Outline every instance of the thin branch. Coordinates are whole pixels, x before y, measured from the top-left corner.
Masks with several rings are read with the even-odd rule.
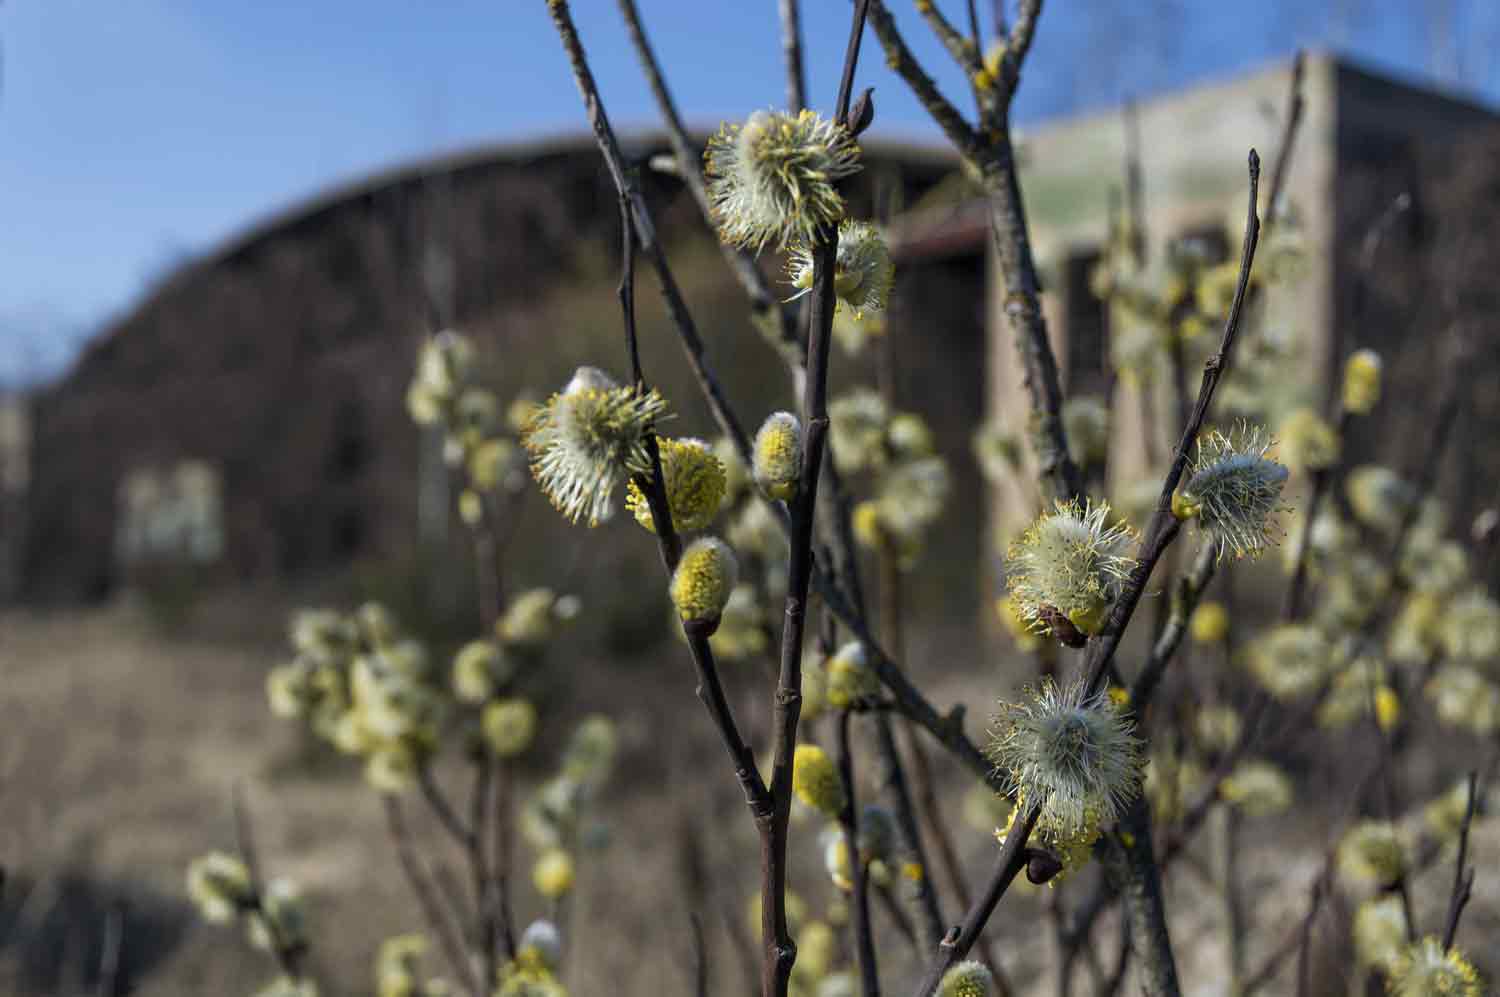
[[[1125,590],[1116,602],[1100,635],[1089,642],[1085,660],[1086,688],[1092,692],[1100,688],[1115,653],[1158,560],[1180,531],[1181,524],[1171,511],[1172,498],[1184,473],[1188,458],[1220,380],[1227,371],[1240,324],[1251,271],[1259,236],[1260,224],[1256,211],[1260,170],[1259,155],[1252,148],[1248,161],[1249,185],[1247,220],[1237,285],[1218,350],[1205,362],[1200,388],[1191,418],[1185,427],[1145,536],[1136,554],[1137,566],[1132,572]]]
[[[1284,939],[1265,958],[1257,970],[1245,979],[1240,992],[1242,997],[1249,997],[1272,980],[1288,959],[1294,954],[1303,952],[1305,940],[1310,939],[1312,927],[1328,892],[1328,882],[1332,866],[1332,856],[1330,852],[1322,869],[1311,885],[1308,908],[1303,918],[1288,931]],[[1303,976],[1307,969],[1299,956],[1297,969],[1298,977],[1298,995],[1305,995],[1303,988]]]
[[[844,597],[827,571],[815,562],[812,567],[812,586],[847,627],[868,647],[876,673],[892,692],[901,711],[916,724],[922,726],[978,776],[998,790],[1002,784],[980,752],[963,734],[960,714],[944,718],[903,675],[897,662],[874,640],[859,608]],[[633,0],[620,0],[621,10],[664,119],[688,183],[706,218],[711,216],[696,153],[692,152],[679,116],[640,23]],[[674,323],[702,391],[720,427],[741,425],[711,370],[702,361],[702,345],[684,305],[680,322],[674,309]],[[593,124],[605,160],[618,159],[618,152],[593,89],[581,51],[578,46],[574,69],[592,119],[596,114],[602,120]],[[759,300],[774,301],[752,256],[741,253],[732,265],[755,306]],[[782,336],[783,342],[799,346],[798,355],[787,354],[796,385],[805,385],[806,369],[805,346],[794,332]],[[749,438],[742,430],[727,433],[744,462],[751,463]],[[791,532],[787,514],[777,502],[769,505],[784,529]],[[884,7],[872,0],[869,11],[872,24],[880,32],[876,16]],[[633,213],[638,220],[646,210],[643,201],[631,198]],[[564,39],[572,55],[577,33],[572,32],[573,42]],[[790,312],[777,308],[784,325]]]
[[[702,920],[698,912],[692,912],[690,916],[693,952],[694,978],[694,994],[698,997],[708,997],[708,968]]]
[[[635,0],[617,0],[629,36],[664,123],[679,173],[707,224],[714,227],[714,214],[704,180],[701,152],[690,139],[641,20]],[[751,251],[721,244],[721,250],[731,270],[749,298],[753,314],[759,322],[772,324],[778,338],[781,351],[801,369],[805,364],[805,347],[798,333],[791,311],[782,307]],[[788,6],[797,17],[797,0],[781,0],[784,26]],[[703,384],[710,401],[724,395],[716,388]],[[806,106],[804,97],[793,110]]]
[[[915,813],[889,717],[882,713],[875,717],[881,755],[884,765],[884,783],[893,800],[893,809],[911,860],[921,870],[914,889],[915,903],[921,913],[924,932],[929,944],[935,944],[941,940],[945,930],[939,902],[931,876],[920,828]]]
[[[417,781],[422,794],[430,809],[437,818],[439,823],[461,849],[467,851],[473,843],[474,837],[472,829],[466,826],[436,782],[429,764],[418,765]]]
[[[242,785],[237,783],[232,787],[231,801],[237,848],[246,869],[250,895],[249,906],[251,912],[260,914],[270,943],[271,954],[284,974],[291,980],[299,981],[306,978],[301,963],[306,949],[305,942],[285,939],[276,920],[267,915],[265,905],[265,882],[254,842],[248,811],[245,804]]]
[[[962,924],[954,927],[939,945],[935,956],[915,993],[916,997],[928,997],[935,992],[945,973],[969,953],[997,904],[1015,878],[1026,865],[1026,842],[1039,816],[1039,807],[1030,803],[1024,812],[1016,813],[1010,830],[1001,846],[995,865],[981,895],[968,912]]]
[[[1308,912],[1301,923],[1296,966],[1296,997],[1310,997],[1310,962],[1312,929],[1320,904],[1323,892],[1323,883],[1320,879],[1312,885]]]
[[[677,329],[695,375],[709,396],[710,408],[721,429],[734,443],[737,451],[743,455],[749,454],[749,439],[743,427],[734,419],[718,381],[707,366],[704,343],[656,237],[654,222],[636,177],[626,166],[583,49],[566,0],[547,0],[548,9],[567,55],[596,141],[616,188],[629,202],[639,248],[655,271],[669,317]]]
[[[431,930],[436,936],[455,979],[465,981],[468,992],[476,997],[487,992],[487,988],[466,956],[462,940],[462,932],[456,920],[441,900],[426,871],[414,846],[398,799],[394,795],[382,794],[388,830],[404,873]]]
[[[467,853],[475,899],[476,919],[476,937],[483,979],[496,980],[499,967],[496,943],[498,903],[495,894],[497,885],[492,877],[486,842],[489,818],[493,809],[491,801],[495,760],[487,750],[474,762],[476,769],[470,807],[471,840]]]
[[[1305,53],[1299,49],[1294,58],[1288,105],[1283,118],[1283,129],[1277,155],[1270,178],[1266,211],[1268,226],[1273,225],[1280,213],[1279,203],[1285,184],[1295,137],[1301,121],[1304,108],[1303,85],[1305,65]]]
[[[1122,898],[1123,913],[1128,925],[1130,950],[1138,967],[1137,980],[1143,997],[1176,997],[1180,990],[1161,889],[1160,871],[1154,859],[1149,804],[1144,797],[1138,797],[1119,823],[1117,832],[1112,837],[1113,845],[1104,852],[1109,858],[1105,866]]]
[[[1472,868],[1466,869],[1469,832],[1476,809],[1478,792],[1478,771],[1471,771],[1468,776],[1467,785],[1468,796],[1465,814],[1460,830],[1459,846],[1455,864],[1454,882],[1448,906],[1442,945],[1445,951],[1453,945],[1461,915],[1471,896],[1475,872]]]
[[[1165,669],[1179,648],[1186,633],[1190,619],[1215,572],[1217,561],[1215,546],[1210,542],[1205,542],[1199,552],[1190,571],[1179,579],[1167,622],[1155,640],[1148,658],[1130,687],[1130,704],[1133,711],[1139,716],[1152,699]]]
[[[962,34],[943,14],[936,3],[929,0],[919,0],[916,6],[950,56],[967,77],[973,77],[982,67],[981,58],[976,43]],[[970,4],[970,14],[974,13]]]
[[[976,162],[982,150],[982,142],[979,135],[969,124],[955,106],[944,97],[934,81],[926,73],[902,37],[883,0],[871,0],[869,12],[870,23],[885,52],[888,66],[901,77],[951,142],[964,157]]]
[[[491,862],[495,884],[495,901],[496,929],[499,944],[508,959],[514,959],[517,949],[509,886],[512,861],[512,801],[514,794],[513,762],[509,759],[500,759],[495,790],[492,796],[494,811],[492,822],[493,834],[493,850]]]
[[[849,855],[857,962],[863,997],[879,997],[878,966],[870,920],[868,864],[859,852],[857,820],[858,809],[849,734],[851,714],[849,710],[841,710],[837,722],[837,762],[845,793],[845,802],[839,817]]]
[[[779,7],[783,56],[786,73],[787,110],[796,114],[807,106],[803,64],[799,0],[780,0]]]
[[[773,759],[769,788],[773,810],[768,831],[762,834],[762,936],[765,949],[762,989],[766,997],[784,997],[796,951],[786,922],[785,897],[787,829],[791,800],[792,764],[801,705],[801,660],[806,619],[806,605],[813,564],[813,530],[828,427],[826,396],[831,329],[835,306],[834,287],[837,229],[828,225],[818,235],[812,248],[814,267],[808,307],[808,348],[807,377],[803,401],[804,451],[798,492],[791,502],[787,590],[780,667],[773,712]],[[839,123],[847,119],[864,28],[870,0],[856,0],[833,119]]]

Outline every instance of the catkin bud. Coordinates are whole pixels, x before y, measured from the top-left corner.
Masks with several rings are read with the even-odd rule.
[[[212,923],[224,923],[232,920],[253,898],[248,871],[244,863],[238,858],[223,852],[211,852],[194,860],[189,864],[187,874],[187,893],[204,919]]]
[[[1229,627],[1229,614],[1221,603],[1206,600],[1200,604],[1191,616],[1189,625],[1190,633],[1195,642],[1207,644],[1217,644],[1226,638]]]
[[[842,779],[833,761],[822,748],[811,744],[798,744],[795,749],[793,763],[793,789],[803,802],[826,815],[835,818],[842,812],[847,799]]]
[[[514,664],[505,654],[497,643],[487,640],[476,640],[464,645],[455,656],[452,669],[452,683],[456,698],[465,703],[480,703],[490,698],[498,687],[510,679],[514,672]]]
[[[829,122],[808,109],[795,114],[756,111],[741,125],[727,125],[710,138],[705,154],[707,190],[722,241],[759,250],[769,243],[785,244],[791,238],[810,243],[821,228],[843,219],[845,205],[834,184],[859,169],[859,149],[842,123]]]
[[[723,541],[713,537],[702,537],[692,542],[683,552],[670,582],[670,597],[684,621],[712,621],[719,617],[738,579],[738,566],[733,551]]]
[[[785,501],[792,499],[797,493],[803,453],[802,426],[796,415],[782,410],[769,416],[762,425],[755,436],[753,451],[753,473],[756,481],[769,497]]]
[[[481,725],[486,742],[497,756],[503,758],[514,757],[527,749],[534,738],[537,724],[536,708],[528,701],[514,698],[497,701],[486,706],[481,716]]]
[[[658,438],[659,453],[667,502],[674,528],[680,531],[695,531],[705,528],[717,514],[726,491],[726,478],[723,465],[706,442],[693,438],[681,439]],[[645,494],[632,479],[627,485],[626,506],[640,525],[654,533],[657,529]]]
[[[518,943],[517,950],[517,958],[542,969],[555,972],[560,964],[562,945],[560,932],[552,921],[540,919],[531,923],[523,933]]]
[[[1400,880],[1406,869],[1405,851],[1393,824],[1366,819],[1349,830],[1337,848],[1336,857],[1339,875],[1347,882],[1371,884],[1383,888],[1394,884]]]
[[[1367,349],[1360,349],[1350,355],[1345,367],[1342,394],[1343,407],[1350,413],[1361,415],[1368,414],[1379,401],[1382,382],[1382,360],[1377,352]]]
[[[533,885],[544,898],[557,899],[571,891],[575,880],[575,870],[572,856],[565,850],[558,848],[552,848],[540,855],[533,867]]]
[[[862,642],[852,641],[842,646],[826,663],[828,704],[844,710],[877,695],[880,689],[879,678],[869,666],[867,650]]]
[[[989,997],[993,992],[993,978],[988,968],[978,961],[970,960],[955,965],[944,974],[937,989],[937,997]]]
[[[1389,993],[1397,997],[1427,997],[1434,994],[1449,997],[1481,997],[1485,992],[1485,987],[1475,968],[1462,951],[1455,946],[1445,946],[1436,936],[1428,936],[1410,945],[1391,962],[1388,969]]]

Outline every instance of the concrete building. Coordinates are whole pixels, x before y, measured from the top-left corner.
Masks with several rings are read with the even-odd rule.
[[[1311,404],[1320,405],[1327,374],[1354,342],[1380,350],[1387,360],[1389,405],[1358,426],[1350,442],[1357,460],[1379,439],[1381,459],[1413,468],[1426,443],[1419,420],[1429,418],[1443,367],[1441,341],[1458,317],[1483,314],[1472,294],[1464,306],[1438,307],[1443,274],[1454,275],[1456,253],[1476,277],[1494,269],[1500,239],[1478,222],[1495,211],[1494,183],[1500,175],[1493,152],[1500,119],[1492,108],[1381,76],[1334,55],[1316,53],[1305,60],[1303,112],[1281,206],[1294,217],[1303,260],[1301,277],[1266,294],[1260,325],[1288,333],[1284,375]],[[1245,77],[1153,98],[1135,106],[1053,122],[1021,135],[1022,181],[1032,240],[1045,283],[1044,305],[1065,393],[1108,395],[1111,411],[1109,493],[1117,496],[1148,475],[1156,480],[1177,436],[1165,389],[1143,398],[1140,384],[1112,372],[1110,311],[1089,281],[1122,211],[1131,161],[1139,166],[1145,259],[1159,259],[1169,242],[1191,238],[1216,259],[1238,258],[1245,218],[1247,149],[1255,146],[1263,160],[1262,194],[1265,198],[1292,86],[1291,59]],[[1445,488],[1467,510],[1494,488],[1500,463],[1471,444],[1500,430],[1500,404],[1493,375],[1500,362],[1500,332],[1491,324],[1478,353],[1491,378],[1477,378]],[[1017,354],[1002,312],[1003,282],[990,274],[987,414],[1017,433],[1024,433],[1029,409]],[[959,203],[906,220],[904,231],[910,254],[925,258],[985,252],[989,238],[982,203]],[[1360,272],[1357,250],[1368,229],[1400,192],[1410,193],[1413,206],[1387,234],[1370,274]],[[1032,517],[1037,499],[1034,491],[1006,483],[995,496],[995,520],[1003,535]],[[1197,391],[1197,358],[1188,369],[1188,396]],[[1363,291],[1368,307],[1356,316],[1354,300]]]

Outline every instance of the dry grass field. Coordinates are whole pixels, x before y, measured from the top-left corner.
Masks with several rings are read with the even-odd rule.
[[[130,608],[0,618],[0,857],[8,877],[0,918],[0,993],[90,993],[106,913],[125,903],[125,963],[136,992],[163,995],[250,993],[270,974],[267,962],[232,932],[196,922],[183,896],[183,871],[189,859],[211,848],[233,846],[229,788],[243,784],[264,865],[301,883],[310,901],[315,964],[329,993],[370,992],[370,958],[382,937],[420,926],[385,831],[379,802],[344,761],[313,747],[263,706],[263,675],[282,652],[279,617],[257,608],[263,632],[247,623],[249,609],[200,619],[187,631],[166,637]],[[558,732],[588,709],[605,709],[620,723],[623,747],[618,774],[596,815],[610,827],[607,843],[583,858],[578,889],[562,916],[567,926],[569,980],[575,994],[640,996],[689,992],[689,910],[703,910],[717,995],[749,991],[726,921],[743,931],[745,899],[754,882],[754,842],[743,807],[692,691],[683,650],[668,644],[630,667],[582,659],[557,662],[571,696],[543,721]],[[1310,875],[1343,800],[1336,773],[1312,774],[1330,788],[1272,836],[1258,835],[1253,821],[1243,836],[1251,895],[1273,890],[1250,909],[1257,931],[1250,962],[1300,916]],[[1173,928],[1186,983],[1193,993],[1222,993],[1219,903],[1203,884],[1209,856],[1203,850],[1171,876]],[[1003,905],[992,932],[1017,980],[1025,981],[1049,958],[1048,890],[1026,889]],[[1471,952],[1492,971],[1500,930],[1500,821],[1492,816],[1476,825],[1476,900],[1462,930]],[[995,694],[985,672],[955,668],[931,675],[935,700],[968,702],[974,728]],[[801,863],[793,887],[819,912],[832,894],[812,843],[818,828],[806,821],[793,831]],[[888,992],[901,993],[917,967],[915,955],[877,912]],[[1439,920],[1451,873],[1446,867],[1420,882],[1416,901],[1424,924]],[[972,878],[981,877],[994,843],[954,817]],[[1316,954],[1320,977],[1336,993],[1350,963],[1334,946]],[[932,649],[956,646],[963,634],[921,637],[913,660],[952,661]],[[944,802],[956,816],[965,781],[948,772]],[[1118,934],[1110,921],[1099,933],[1106,963],[1113,960]],[[747,711],[750,672],[729,676]],[[747,714],[747,727],[762,732],[767,718]],[[1051,992],[1039,980],[1026,992]]]

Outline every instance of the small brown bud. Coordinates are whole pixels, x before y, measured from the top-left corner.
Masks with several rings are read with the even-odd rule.
[[[857,137],[870,126],[873,120],[875,110],[872,97],[873,88],[867,87],[856,100],[846,117],[845,124],[852,136]]]
[[[1057,875],[1063,868],[1062,863],[1057,857],[1045,850],[1028,848],[1025,853],[1027,859],[1026,872],[1028,881],[1035,885],[1040,885],[1044,884]]]
[[[1050,633],[1066,646],[1074,648],[1083,648],[1086,644],[1089,637],[1061,612],[1054,607],[1044,606],[1039,611],[1039,616],[1047,626]]]

